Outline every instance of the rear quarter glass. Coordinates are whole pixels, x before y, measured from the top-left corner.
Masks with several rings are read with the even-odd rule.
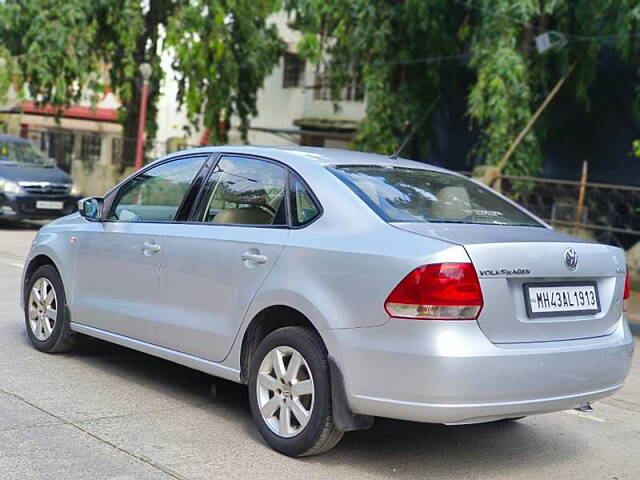
[[[346,184],[377,213],[388,222],[422,222],[503,225],[544,227],[538,221],[489,190],[463,177],[434,170],[376,165],[328,167],[330,171]]]

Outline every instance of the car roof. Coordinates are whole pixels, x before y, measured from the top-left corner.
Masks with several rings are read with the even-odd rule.
[[[370,165],[391,166],[439,171],[453,173],[448,170],[429,164],[401,158],[393,159],[387,156],[359,151],[320,147],[294,146],[274,146],[262,145],[258,146],[250,145],[224,145],[220,146],[198,147],[193,149],[177,152],[171,156],[195,153],[212,153],[216,152],[242,154],[262,156],[280,161],[293,167],[297,164],[304,163],[312,163],[327,166],[350,165]]]

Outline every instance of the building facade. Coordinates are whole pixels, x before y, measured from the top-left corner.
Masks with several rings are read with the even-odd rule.
[[[362,87],[356,82],[344,89],[341,100],[337,103],[330,100],[324,72],[317,66],[303,60],[298,54],[298,43],[301,37],[299,32],[290,28],[286,13],[280,12],[269,19],[277,28],[280,36],[287,46],[287,50],[264,83],[258,95],[257,106],[258,115],[252,119],[248,137],[248,144],[277,145],[298,144],[344,148],[348,146],[355,130],[364,115],[365,108]],[[185,113],[176,108],[177,85],[170,71],[170,58],[164,58],[163,67],[168,72],[158,106],[158,131],[157,140],[196,145],[208,142],[202,128],[191,129],[192,133],[187,136],[184,132],[188,123]],[[233,119],[229,138],[229,143],[244,143],[237,128],[239,121]]]

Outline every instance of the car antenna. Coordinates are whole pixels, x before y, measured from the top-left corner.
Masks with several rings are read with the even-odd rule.
[[[440,99],[442,95],[438,95],[429,106],[427,110],[419,122],[415,124],[413,128],[410,132],[404,139],[398,148],[389,158],[394,160],[398,159],[399,154],[401,153],[408,143],[414,136],[418,129],[424,122]]]

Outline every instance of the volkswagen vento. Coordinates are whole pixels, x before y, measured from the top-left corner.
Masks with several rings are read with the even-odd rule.
[[[621,388],[629,371],[633,344],[623,309],[630,290],[623,250],[562,235],[510,200],[459,174],[417,162],[338,149],[247,147],[204,147],[167,156],[143,168],[102,197],[82,200],[80,211],[44,226],[36,236],[23,273],[23,301],[27,332],[34,347],[47,353],[68,350],[82,334],[135,349],[248,386],[250,408],[259,432],[272,448],[291,456],[318,454],[334,446],[346,431],[368,428],[376,416],[415,421],[455,424],[490,422],[587,406]]]

